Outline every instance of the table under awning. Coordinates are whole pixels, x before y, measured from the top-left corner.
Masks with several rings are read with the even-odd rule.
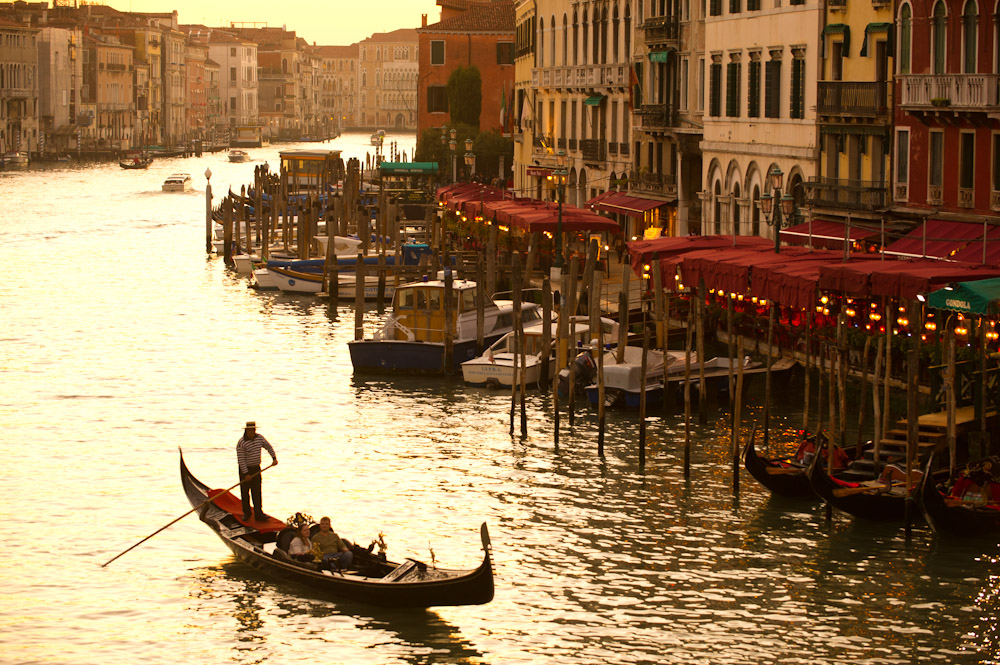
[[[813,220],[781,231],[781,240],[790,245],[809,245],[811,240],[811,244],[814,248],[835,249],[843,249],[846,234],[851,243],[872,239],[879,235],[879,231],[860,227],[852,225],[848,230],[846,223],[824,220]]]
[[[953,259],[955,255],[976,240],[981,240],[984,232],[983,225],[978,223],[929,219],[915,227],[909,234],[885,247],[884,253],[888,255],[913,258],[928,257]]]

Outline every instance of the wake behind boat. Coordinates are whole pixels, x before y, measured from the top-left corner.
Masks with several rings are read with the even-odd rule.
[[[263,520],[244,522],[240,519],[242,508],[240,499],[227,491],[211,489],[190,473],[181,454],[180,469],[182,486],[192,506],[198,509],[199,518],[212,529],[239,560],[271,577],[300,583],[317,592],[334,597],[389,607],[406,608],[482,604],[490,602],[495,596],[489,537],[485,522],[480,528],[484,554],[482,563],[473,570],[453,570],[437,568],[413,559],[400,563],[391,562],[360,547],[354,547],[355,559],[351,569],[334,573],[328,570],[320,570],[315,564],[296,561],[288,555],[287,548],[293,534],[293,528],[267,514]]]

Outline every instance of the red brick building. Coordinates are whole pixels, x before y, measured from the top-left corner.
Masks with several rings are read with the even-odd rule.
[[[482,109],[479,126],[484,131],[500,127],[501,102],[504,95],[509,100],[513,90],[515,16],[513,0],[498,0],[477,2],[473,0],[438,0],[438,5],[442,7],[442,16],[438,23],[423,26],[418,30],[419,44],[418,134],[429,128],[450,123],[446,89],[448,78],[459,67],[476,66],[482,78]]]

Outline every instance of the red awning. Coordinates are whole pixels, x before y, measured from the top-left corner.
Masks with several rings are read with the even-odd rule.
[[[937,220],[927,220],[919,225],[908,234],[885,248],[885,254],[903,257],[916,258],[927,257],[950,258],[975,240],[982,238],[984,225],[977,223]]]
[[[652,262],[654,253],[660,258],[662,275],[672,281],[676,263],[668,264],[664,262],[672,257],[685,255],[690,252],[715,248],[730,248],[773,247],[773,242],[757,236],[740,236],[718,235],[696,235],[692,236],[671,237],[667,236],[648,240],[630,241],[627,246],[634,274],[641,276],[643,265]],[[664,280],[665,285],[670,284]]]
[[[781,231],[781,240],[791,245],[810,245],[810,239],[813,248],[843,249],[845,235],[847,235],[851,243],[879,236],[879,231],[851,225],[849,232],[845,223],[823,220],[813,220]]]
[[[1000,273],[1000,269],[937,259],[914,259],[910,260],[859,261],[823,267],[820,271],[819,288],[861,297],[884,296],[894,298],[914,298],[921,293],[926,293],[954,281],[966,281],[993,277]]]
[[[644,213],[666,204],[666,201],[639,197],[619,192],[607,192],[593,198],[584,204],[590,208],[611,213],[619,213],[641,218]]]
[[[985,253],[984,261],[984,249],[982,236],[976,241],[968,244],[951,257],[955,260],[975,264],[983,264],[991,266],[1000,266],[1000,227],[991,227],[986,234]]]

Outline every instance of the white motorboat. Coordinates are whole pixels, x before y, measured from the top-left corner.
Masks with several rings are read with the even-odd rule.
[[[463,380],[474,385],[501,386],[509,386],[513,383],[516,345],[514,333],[512,331],[493,344],[481,355],[462,364]],[[543,346],[544,324],[539,324],[524,328],[525,346],[524,363],[525,383],[537,385],[542,380],[549,381],[553,378],[555,365],[555,341],[558,331],[558,323],[552,322],[550,332],[550,343],[547,353]],[[574,329],[573,346],[590,343],[589,317],[579,315]],[[606,335],[611,334],[617,335],[617,322],[608,318],[601,318],[602,326],[607,330]],[[542,367],[546,356],[549,360],[548,375],[542,377]],[[520,371],[522,359],[518,357],[518,368]]]
[[[192,178],[190,174],[184,173],[175,173],[166,178],[162,186],[162,191],[167,192],[182,192],[190,190],[192,186]]]
[[[230,162],[239,163],[243,162],[247,162],[251,160],[249,153],[244,150],[238,149],[231,149],[228,153],[228,158]]]
[[[17,169],[26,168],[29,163],[29,158],[27,153],[21,152],[13,152],[0,156],[0,166],[7,169]]]
[[[384,129],[379,129],[371,135],[370,141],[372,146],[382,146],[386,133]]]

